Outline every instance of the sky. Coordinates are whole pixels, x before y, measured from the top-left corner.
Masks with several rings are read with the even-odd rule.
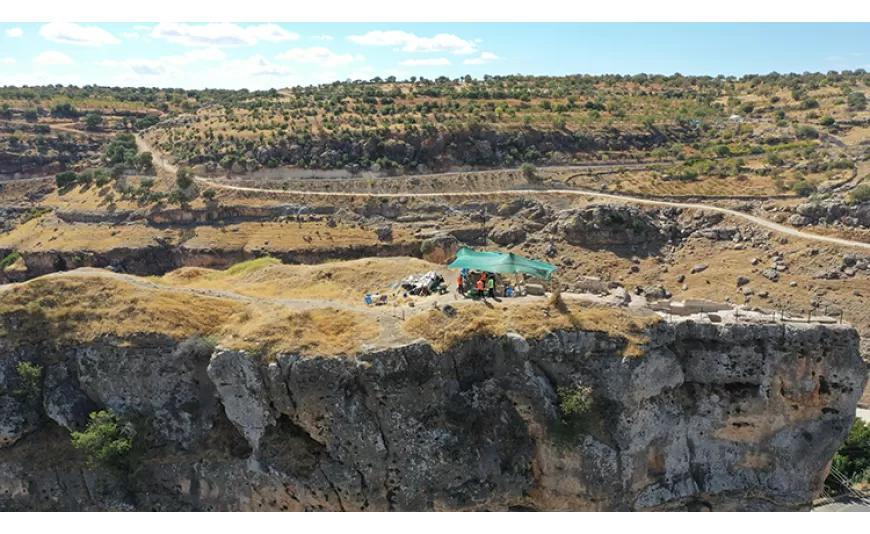
[[[870,24],[805,23],[270,23],[0,23],[0,86],[53,84],[248,89],[280,88],[353,79],[424,77],[428,78],[517,74],[536,75],[674,73],[689,75],[732,75],[870,69]]]

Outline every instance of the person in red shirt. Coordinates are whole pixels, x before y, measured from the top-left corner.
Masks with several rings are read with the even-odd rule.
[[[478,296],[480,297],[484,297],[484,284],[483,279],[479,279],[477,283],[477,288]]]
[[[458,291],[460,295],[464,295],[464,280],[462,274],[459,274],[457,280],[457,291]]]

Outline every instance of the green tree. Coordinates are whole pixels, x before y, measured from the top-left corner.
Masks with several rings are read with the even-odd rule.
[[[153,166],[153,156],[151,152],[143,152],[137,155],[137,167],[141,169],[151,169]]]
[[[216,197],[217,193],[215,189],[210,188],[203,192],[202,196],[209,200],[213,200]]]
[[[131,456],[135,434],[135,430],[131,424],[122,422],[111,410],[92,412],[86,428],[83,432],[72,432],[72,442],[74,447],[84,452],[90,465],[124,473],[128,473],[131,469]]]
[[[97,130],[101,126],[103,122],[103,118],[101,114],[97,113],[89,113],[85,118],[86,128],[91,131]]]
[[[825,126],[832,126],[836,122],[834,118],[831,116],[826,116],[820,119],[820,125]]]
[[[38,114],[36,110],[37,109],[28,109],[24,111],[24,117],[26,121],[31,122],[36,122],[38,119]]]
[[[56,184],[58,188],[62,189],[74,184],[78,181],[78,176],[76,172],[70,171],[65,171],[56,174]]]
[[[182,167],[177,170],[176,175],[176,183],[179,189],[183,190],[187,189],[192,186],[194,182],[193,173],[191,169],[186,167]]]
[[[867,99],[865,94],[861,92],[853,92],[848,95],[847,99],[847,103],[848,109],[855,111],[862,110],[866,109],[867,105]]]
[[[856,418],[847,438],[835,455],[832,464],[832,470],[835,469],[852,484],[864,482],[870,482],[870,425],[860,419]],[[837,477],[832,475],[826,481],[826,485],[834,489],[843,490],[843,485]]]
[[[113,166],[110,172],[111,178],[118,180],[125,173],[126,167],[122,164],[118,164]]]
[[[186,201],[186,197],[183,191],[179,189],[175,189],[169,194],[167,198],[167,202],[171,204],[184,204]]]

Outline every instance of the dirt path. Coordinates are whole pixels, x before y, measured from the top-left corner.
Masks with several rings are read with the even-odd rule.
[[[471,197],[483,195],[521,195],[525,196],[548,195],[570,195],[600,198],[644,205],[706,210],[722,213],[748,221],[759,226],[782,234],[814,241],[870,250],[870,243],[862,242],[815,234],[799,230],[755,216],[738,211],[706,204],[687,203],[647,199],[580,189],[535,189],[523,190],[513,189],[478,192],[430,193],[364,193],[316,192],[301,190],[268,189],[228,185],[195,175],[196,180],[212,187],[245,192],[254,192],[301,196],[340,197],[407,198],[411,197],[420,198]],[[165,169],[174,172],[177,168],[167,163],[162,156],[151,150],[149,145],[140,137],[136,136],[137,145],[140,150],[151,151],[154,157],[154,161]]]

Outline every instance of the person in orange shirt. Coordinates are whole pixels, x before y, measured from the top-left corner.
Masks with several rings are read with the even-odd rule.
[[[481,298],[485,296],[484,293],[484,284],[483,279],[479,279],[477,283],[477,288],[478,296],[481,297]]]
[[[457,280],[457,291],[458,291],[460,295],[464,295],[464,279],[462,275],[463,274],[459,274]]]

